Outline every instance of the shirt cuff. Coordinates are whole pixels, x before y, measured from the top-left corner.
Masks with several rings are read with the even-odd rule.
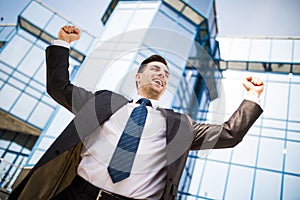
[[[66,48],[70,49],[70,44],[68,42],[61,40],[53,40],[52,43],[52,45],[65,47]]]
[[[245,99],[246,100],[247,100],[257,103],[259,106],[260,104],[260,98],[256,96],[250,94],[246,94]]]

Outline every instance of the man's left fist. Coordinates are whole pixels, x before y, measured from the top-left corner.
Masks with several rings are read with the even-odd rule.
[[[253,95],[257,97],[261,97],[260,96],[264,89],[264,84],[262,80],[257,77],[251,76],[249,76],[245,78],[243,82],[243,85],[246,89],[248,93],[248,94]]]

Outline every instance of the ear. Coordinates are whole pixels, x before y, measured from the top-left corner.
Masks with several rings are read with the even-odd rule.
[[[135,80],[136,82],[140,81],[141,75],[141,73],[137,73],[135,76]]]

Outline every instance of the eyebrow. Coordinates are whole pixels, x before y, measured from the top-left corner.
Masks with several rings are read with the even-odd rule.
[[[151,66],[159,69],[161,69],[161,67],[157,65],[153,65]],[[168,70],[164,70],[165,73],[169,75],[169,71]]]

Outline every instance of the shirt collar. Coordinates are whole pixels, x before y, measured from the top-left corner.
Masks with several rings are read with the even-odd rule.
[[[149,99],[151,102],[153,108],[155,109],[159,108],[159,104],[160,104],[158,100],[150,99]],[[142,98],[146,98],[140,95],[136,95],[138,94],[134,95],[132,98],[134,104],[135,103]]]

